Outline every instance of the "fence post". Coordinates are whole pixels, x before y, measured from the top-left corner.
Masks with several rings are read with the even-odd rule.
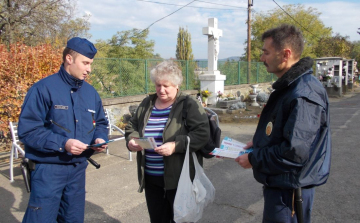
[[[238,85],[242,84],[241,83],[241,78],[240,65],[240,61],[238,61]]]
[[[147,73],[148,69],[147,70],[148,66],[147,61],[145,58],[145,65],[144,63],[145,67],[144,65],[145,69],[145,73],[144,71],[145,75],[145,93],[148,94],[148,73],[147,75],[148,71]]]
[[[121,60],[122,60],[120,57],[119,62],[119,74],[120,88],[120,96],[124,96],[123,93],[123,85],[121,75],[121,64],[122,66]]]
[[[189,66],[188,62],[190,61],[186,60],[186,90],[190,89],[189,88],[189,76],[188,71],[189,73],[188,64]]]
[[[259,83],[259,62],[257,62],[257,83]]]

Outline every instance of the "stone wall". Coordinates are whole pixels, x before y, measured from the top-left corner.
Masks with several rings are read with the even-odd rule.
[[[240,85],[234,85],[226,86],[224,87],[225,91],[225,95],[230,93],[234,95],[238,95],[238,98],[239,97],[246,98],[249,94],[250,90],[252,90],[252,87],[251,89],[250,84],[244,84]],[[257,84],[260,86],[256,89],[259,90],[261,90],[261,92],[265,92],[269,93],[269,91],[267,88],[271,87],[271,83],[269,82],[265,83],[261,83]],[[239,92],[240,95],[239,96],[238,93]]]

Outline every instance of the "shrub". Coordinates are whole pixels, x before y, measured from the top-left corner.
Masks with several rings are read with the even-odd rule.
[[[8,125],[9,121],[13,121],[17,122],[25,95],[29,88],[37,81],[53,73],[57,72],[62,62],[62,49],[55,49],[47,44],[34,47],[30,47],[20,43],[9,45],[9,48],[3,44],[0,44],[0,89],[1,87],[0,96],[1,99],[0,104],[0,137],[5,138],[5,142],[9,140],[7,137],[9,130]]]

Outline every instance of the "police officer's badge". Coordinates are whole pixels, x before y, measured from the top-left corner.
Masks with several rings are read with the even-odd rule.
[[[266,127],[266,130],[265,131],[267,136],[271,136],[269,135],[271,134],[273,129],[273,125],[272,122],[269,122]]]

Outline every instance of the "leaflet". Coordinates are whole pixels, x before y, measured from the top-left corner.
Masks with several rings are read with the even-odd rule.
[[[142,148],[147,149],[153,149],[157,147],[154,137],[145,137],[143,138],[133,138],[137,144],[139,144]]]
[[[96,147],[101,147],[101,146],[109,143],[115,141],[113,140],[110,140],[106,141],[102,143],[89,145],[88,144],[87,148]]]
[[[240,142],[228,137],[225,137],[222,141],[220,148],[216,148],[212,151],[212,155],[228,158],[237,158],[237,157],[247,153],[249,153],[254,150],[252,148],[246,149],[243,148],[247,145],[241,142]]]

